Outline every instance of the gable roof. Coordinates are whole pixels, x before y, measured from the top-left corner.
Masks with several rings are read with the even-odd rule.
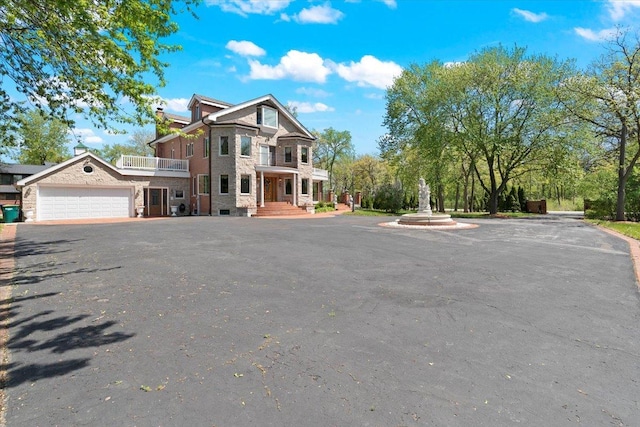
[[[178,115],[170,113],[162,112],[162,117],[165,119],[172,120],[170,121],[175,122],[183,124],[189,124],[191,121],[189,117],[183,116]]]
[[[89,157],[95,160],[101,164],[119,174],[120,174],[119,170],[115,167],[101,158],[89,151],[87,151],[77,156],[75,156],[63,162],[20,180],[14,185],[21,187],[30,184],[30,183],[55,172],[81,160],[87,157]]]
[[[189,110],[196,101],[201,103],[213,106],[224,109],[234,105],[229,103],[212,98],[204,96],[205,95],[194,94],[189,102],[188,106]]]
[[[239,104],[230,105],[219,111],[212,113],[197,121],[191,123],[181,129],[181,132],[188,133],[204,125],[227,124],[231,124],[235,121],[224,120],[224,117],[228,115],[248,107],[269,101],[288,119],[299,129],[304,137],[314,140],[317,138],[291,114],[284,105],[279,102],[272,94],[268,94]],[[171,133],[155,139],[157,140],[149,142],[150,147],[155,145],[155,144],[168,141],[178,136],[176,133]],[[192,100],[196,99],[201,100],[203,96],[197,95],[193,95]],[[252,126],[249,124],[242,124],[245,126]]]
[[[208,115],[202,120],[205,124],[209,121],[214,123],[221,119],[226,115],[233,113],[242,109],[268,101],[274,104],[281,113],[301,130],[303,135],[307,137],[315,140],[315,136],[308,130],[289,112],[287,108],[283,105],[271,94],[269,94],[241,103]]]

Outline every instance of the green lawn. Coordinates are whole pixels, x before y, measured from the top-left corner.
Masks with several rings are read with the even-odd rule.
[[[597,220],[585,220],[588,222],[604,227],[608,228],[629,237],[640,240],[640,223],[624,222],[620,222]]]
[[[502,212],[495,216],[491,216],[486,212],[481,212],[465,213],[461,212],[446,212],[454,218],[488,218],[493,217],[502,218],[506,217],[511,218],[519,218],[536,216],[536,214],[516,212]],[[416,211],[410,211],[402,210],[397,213],[390,213],[379,210],[365,209],[358,209],[354,212],[346,212],[345,215],[366,216],[398,216],[409,213],[416,213]]]

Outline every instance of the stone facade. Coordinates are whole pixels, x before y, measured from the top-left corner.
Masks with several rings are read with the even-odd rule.
[[[52,167],[50,173],[46,173],[38,178],[33,180],[22,188],[23,201],[22,210],[32,210],[37,218],[37,202],[38,190],[40,186],[62,187],[91,187],[114,188],[130,188],[133,195],[133,204],[130,216],[135,216],[135,207],[144,205],[144,188],[166,188],[172,197],[182,191],[185,195],[189,189],[189,178],[149,176],[139,176],[125,175],[126,171],[120,171],[92,156],[80,156],[73,161],[60,168]],[[84,172],[87,165],[92,167],[92,173]],[[179,204],[180,200],[169,200],[170,204]]]
[[[189,159],[189,168],[191,175],[190,204],[191,210],[206,215],[246,215],[255,213],[264,198],[268,201],[285,201],[303,207],[313,207],[313,180],[312,145],[314,137],[270,95],[236,106],[220,109],[209,107],[198,102],[204,97],[195,94],[191,102],[191,120],[197,120],[183,128],[183,132],[192,136],[189,140],[180,135],[168,135],[155,142],[156,156]],[[276,113],[277,127],[264,125],[259,118],[265,109]],[[251,139],[249,156],[241,154],[242,140],[247,137]],[[201,193],[202,186],[197,184],[205,175],[209,181],[209,193]],[[209,144],[208,157],[202,156],[200,147]],[[269,164],[263,164],[262,154],[268,150]],[[221,152],[222,140],[228,141],[228,150]],[[302,162],[302,149],[306,151],[306,163]],[[185,144],[193,144],[193,149],[185,150]],[[290,160],[286,155],[290,149]],[[261,188],[264,181],[265,189]]]

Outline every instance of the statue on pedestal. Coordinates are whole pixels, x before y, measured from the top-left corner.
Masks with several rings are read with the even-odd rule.
[[[430,203],[430,188],[428,184],[426,184],[424,179],[420,177],[419,182],[419,206],[418,211],[427,213],[428,215],[432,214]]]

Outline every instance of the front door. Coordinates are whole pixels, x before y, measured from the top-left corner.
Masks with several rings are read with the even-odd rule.
[[[167,189],[155,188],[151,188],[147,189],[147,196],[146,205],[148,206],[147,213],[148,216],[162,216],[167,214],[166,209]]]
[[[275,190],[276,186],[277,178],[269,177],[265,177],[264,180],[265,189],[264,194],[264,198],[265,202],[269,202],[276,201],[276,192]]]

